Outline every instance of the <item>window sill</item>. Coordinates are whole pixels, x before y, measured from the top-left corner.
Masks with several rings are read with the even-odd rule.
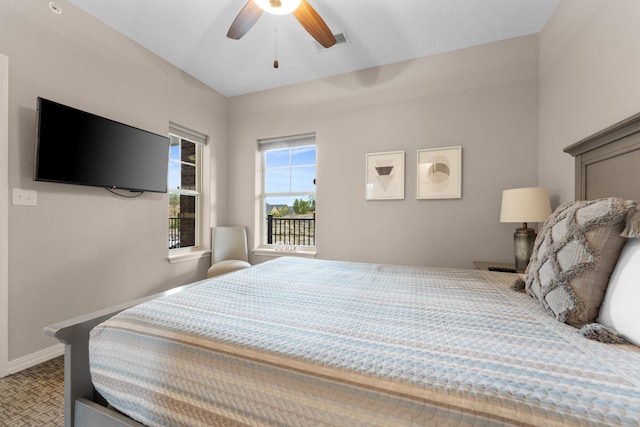
[[[170,253],[167,259],[170,264],[172,264],[200,259],[210,257],[211,251],[209,250],[204,250],[198,249],[196,250],[177,251]]]
[[[289,256],[293,257],[314,258],[316,257],[316,253],[315,249],[311,250],[304,250],[290,251],[292,252],[259,247],[252,250],[252,254],[260,256],[279,257]]]

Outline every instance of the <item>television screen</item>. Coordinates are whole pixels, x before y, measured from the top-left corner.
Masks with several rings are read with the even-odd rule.
[[[169,137],[149,132],[48,100],[39,97],[37,103],[35,167],[35,180],[53,182],[94,186],[135,191],[167,192]]]

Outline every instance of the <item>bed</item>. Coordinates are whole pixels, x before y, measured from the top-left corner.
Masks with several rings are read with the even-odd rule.
[[[636,326],[588,310],[575,295],[558,294],[559,285],[550,292],[541,292],[550,273],[548,257],[542,255],[553,247],[540,238],[526,276],[488,271],[398,266],[285,257],[79,318],[48,326],[44,331],[65,343],[65,426],[214,425],[341,425],[345,426],[438,425],[541,425],[640,425],[640,346],[633,344]],[[609,174],[596,173],[599,163],[638,155],[638,117],[633,117],[568,148],[579,162],[580,181],[587,189],[596,184],[604,192]],[[619,267],[618,258],[627,260],[640,238],[617,238],[621,230],[629,230],[636,205],[618,200],[606,203],[581,205],[579,217],[603,205],[611,223],[605,246],[609,251],[615,239],[619,247],[603,275],[599,255],[594,269],[585,275],[584,263],[564,281],[568,283],[580,274],[589,280],[608,278],[597,307],[618,307],[606,289],[609,275],[623,286],[630,269]],[[576,205],[559,208],[558,220],[547,222],[539,234],[556,237],[565,217]],[[517,292],[513,289],[519,278],[527,292]],[[619,197],[640,199],[640,194],[625,194]],[[619,344],[600,342],[619,339]]]

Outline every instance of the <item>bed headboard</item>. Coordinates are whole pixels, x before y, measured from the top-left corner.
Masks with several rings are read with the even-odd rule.
[[[565,148],[564,151],[575,157],[575,200],[589,200],[606,197],[619,197],[625,199],[640,201],[640,113],[639,113]]]

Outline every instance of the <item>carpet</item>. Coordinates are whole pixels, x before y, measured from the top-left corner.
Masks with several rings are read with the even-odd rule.
[[[1,379],[0,380],[0,427],[51,427],[64,426],[64,413],[63,404],[64,400],[63,379],[64,362],[62,356]]]

